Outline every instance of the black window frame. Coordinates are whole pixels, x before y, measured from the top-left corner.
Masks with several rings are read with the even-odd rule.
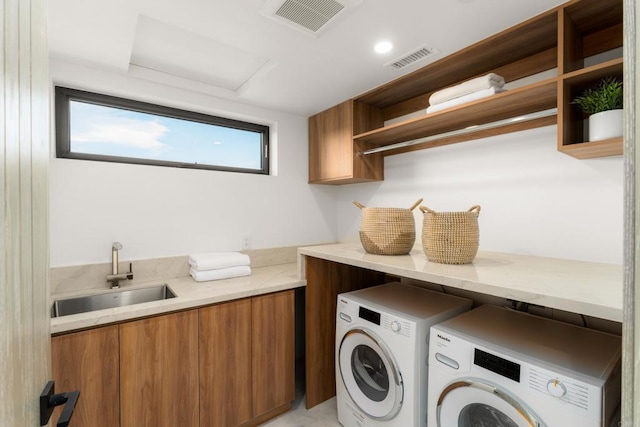
[[[55,86],[56,157],[60,158],[158,166],[246,173],[268,175],[270,158],[269,148],[270,126],[263,125],[210,115],[124,98],[59,86]],[[92,154],[76,152],[72,152],[70,148],[70,121],[69,106],[71,100],[87,103],[184,120],[248,131],[258,132],[261,136],[261,169],[253,169],[183,162]]]

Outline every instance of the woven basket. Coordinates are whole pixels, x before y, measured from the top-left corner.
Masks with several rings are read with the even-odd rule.
[[[366,252],[374,254],[385,255],[403,255],[410,252],[415,242],[415,222],[412,210],[420,204],[423,199],[421,199],[408,209],[400,208],[367,208],[363,205],[357,202],[352,202],[363,211],[360,233],[360,240]]]
[[[434,262],[446,264],[467,264],[472,263],[477,253],[479,242],[479,235],[478,218],[481,206],[475,205],[465,212],[436,212],[422,205],[420,209],[424,214],[422,237],[423,248],[428,260]]]

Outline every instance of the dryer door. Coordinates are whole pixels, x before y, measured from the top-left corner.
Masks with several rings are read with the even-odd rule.
[[[436,410],[437,414],[438,427],[483,427],[487,426],[496,427],[545,427],[544,423],[522,402],[505,390],[495,385],[476,379],[467,379],[455,382],[446,387],[439,397]]]
[[[384,420],[392,419],[398,412],[402,404],[403,394],[403,387],[399,369],[387,346],[371,331],[363,328],[350,330],[344,335],[339,348],[338,367],[345,387],[351,399],[364,414],[373,419]]]

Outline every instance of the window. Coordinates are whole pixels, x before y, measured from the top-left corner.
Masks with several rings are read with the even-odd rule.
[[[261,125],[187,111],[89,92],[60,87],[56,87],[56,134],[57,158],[66,158],[139,164],[265,174],[269,174],[269,127]]]

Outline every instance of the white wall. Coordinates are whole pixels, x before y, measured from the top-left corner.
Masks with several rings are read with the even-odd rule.
[[[54,84],[119,96],[238,119],[269,124],[272,129],[272,143],[275,148],[277,176],[271,176],[85,161],[55,158],[55,150],[53,146],[50,170],[51,267],[104,262],[110,261],[112,241],[121,241],[124,246],[120,261],[184,255],[197,252],[235,250],[241,249],[241,236],[250,235],[252,249],[336,241],[335,188],[307,185],[308,166],[307,117],[277,112],[116,74],[102,72],[60,61],[51,61],[51,73]]]
[[[422,196],[424,205],[438,211],[462,210],[480,204],[480,250],[485,250],[614,263],[622,263],[622,221],[623,169],[622,156],[579,161],[556,151],[556,126],[387,157],[384,182],[333,187],[307,184],[307,118],[263,109],[176,88],[54,61],[50,66],[54,83],[219,115],[271,124],[277,148],[277,177],[72,160],[52,158],[50,167],[51,261],[52,267],[109,261],[111,241],[123,242],[122,260],[184,255],[195,252],[240,249],[242,235],[250,235],[252,249],[310,244],[340,240],[358,240],[360,212],[350,201],[357,200],[368,206],[407,207]],[[419,246],[423,214],[416,210],[417,242]]]
[[[623,219],[623,164],[621,156],[587,160],[578,160],[558,152],[556,148],[556,125],[542,128],[393,156],[385,158],[385,181],[381,183],[358,184],[341,187],[337,198],[339,240],[357,240],[361,213],[351,202],[355,200],[372,207],[408,207],[420,197],[424,198],[423,205],[437,211],[463,211],[476,204],[482,206],[479,217],[480,235],[480,250],[506,252],[610,263],[622,263]],[[423,214],[416,208],[417,244],[421,244]]]

